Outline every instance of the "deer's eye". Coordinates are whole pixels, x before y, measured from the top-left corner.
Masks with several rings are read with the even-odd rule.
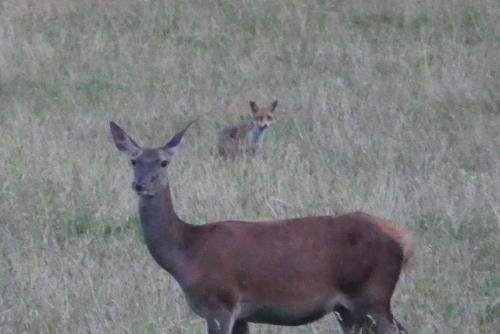
[[[166,160],[162,160],[164,161],[161,161],[161,167],[166,167],[169,163],[170,162]]]
[[[134,166],[136,165],[136,160],[131,160],[131,165]]]

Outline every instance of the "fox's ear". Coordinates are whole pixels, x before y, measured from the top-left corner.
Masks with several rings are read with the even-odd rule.
[[[122,129],[114,122],[110,122],[110,128],[114,143],[119,150],[127,154],[131,157],[135,157],[141,154],[141,149],[137,143]]]
[[[276,100],[272,102],[271,107],[271,112],[274,112],[278,104],[278,101]]]
[[[249,103],[252,111],[253,113],[257,113],[258,112],[258,108],[257,104],[253,101],[250,101]]]

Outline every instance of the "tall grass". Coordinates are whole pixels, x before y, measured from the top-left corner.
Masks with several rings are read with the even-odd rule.
[[[5,0],[0,5],[0,300],[0,333],[204,333],[204,322],[190,312],[176,283],[152,261],[137,225],[136,200],[130,188],[130,167],[109,141],[108,120],[115,120],[143,145],[159,145],[191,119],[200,118],[170,170],[176,210],[184,220],[197,224],[228,218],[258,220],[362,210],[384,217],[414,232],[418,250],[393,298],[394,313],[414,333],[494,333],[500,326],[500,24],[500,5],[496,0],[410,1],[257,1]],[[266,105],[274,99],[280,100],[276,123],[266,136],[264,150],[254,159],[242,159],[228,163],[215,158],[215,132],[223,126],[249,116],[249,99]],[[341,333],[332,316],[312,325],[295,328],[252,326],[253,333]]]

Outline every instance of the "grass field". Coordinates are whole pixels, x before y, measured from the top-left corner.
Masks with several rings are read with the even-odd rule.
[[[389,219],[413,232],[418,249],[393,297],[393,312],[411,333],[497,333],[500,326],[500,7],[498,0],[319,1],[293,0],[281,3],[275,1],[31,0],[3,0],[0,4],[0,242],[0,333],[205,333],[204,322],[189,310],[177,284],[154,263],[144,244],[137,220],[136,198],[130,187],[132,179],[127,159],[117,152],[110,139],[108,122],[113,119],[145,146],[160,145],[191,119],[200,117],[169,170],[176,209],[183,220],[197,224],[228,218],[253,220],[340,213],[359,209]],[[263,105],[279,99],[276,122],[265,138],[264,150],[256,158],[225,162],[215,157],[216,130],[250,116],[248,101],[252,99]],[[329,317],[311,325],[294,328],[252,325],[251,333],[341,333],[334,319]]]

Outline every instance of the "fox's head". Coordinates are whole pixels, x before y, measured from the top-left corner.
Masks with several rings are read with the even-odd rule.
[[[273,114],[277,106],[278,102],[277,100],[272,102],[270,107],[258,107],[254,101],[250,101],[250,105],[255,122],[259,129],[263,130],[269,127],[273,121]]]

